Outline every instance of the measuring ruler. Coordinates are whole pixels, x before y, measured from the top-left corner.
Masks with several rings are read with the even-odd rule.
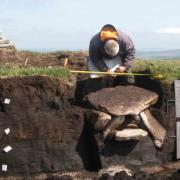
[[[176,117],[177,121],[176,122],[176,147],[177,153],[176,155],[177,159],[180,159],[180,80],[176,80],[174,81],[175,93],[175,101]]]

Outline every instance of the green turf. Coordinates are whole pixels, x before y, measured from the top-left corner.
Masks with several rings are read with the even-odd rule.
[[[180,79],[180,60],[146,60],[135,60],[132,67],[132,72],[141,72],[150,73],[156,75],[156,74],[160,74],[164,76],[164,79],[171,80],[173,80]]]
[[[36,67],[20,68],[16,68],[8,67],[10,68],[4,67],[0,67],[0,76],[12,77],[17,76],[26,76],[41,75],[45,75],[53,77],[66,78],[70,77],[70,72],[68,70],[61,68],[53,67],[55,68],[46,68]]]

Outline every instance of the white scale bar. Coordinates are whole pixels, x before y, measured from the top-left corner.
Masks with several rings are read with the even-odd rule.
[[[177,159],[180,159],[180,122],[177,122],[176,125],[176,138],[177,144],[176,142],[177,146],[176,144],[177,148],[176,146],[177,150],[177,156],[176,154]]]
[[[175,83],[175,99],[176,113],[176,118],[180,118],[180,80],[175,80],[174,85]]]
[[[7,136],[10,132],[10,128],[6,128],[4,131]]]
[[[7,98],[5,99],[4,100],[4,104],[10,104],[11,100]]]
[[[7,171],[8,167],[6,164],[2,164],[2,171]]]
[[[1,166],[2,170],[3,171],[7,171],[8,166],[6,164],[2,164],[2,168]]]
[[[180,118],[180,80],[176,80],[174,81],[175,91],[175,102],[176,114],[176,118]],[[180,159],[180,122],[176,122],[176,152],[177,150],[176,158],[179,159]]]
[[[4,149],[4,150],[6,153],[12,150],[12,147],[10,146],[6,146]]]

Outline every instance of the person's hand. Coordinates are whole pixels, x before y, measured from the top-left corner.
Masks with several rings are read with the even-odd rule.
[[[110,77],[116,77],[116,75],[114,75],[112,71],[109,69],[108,68],[107,72],[111,73],[106,76]]]
[[[116,68],[115,72],[120,73],[122,73],[126,71],[128,69],[124,66],[120,66]]]

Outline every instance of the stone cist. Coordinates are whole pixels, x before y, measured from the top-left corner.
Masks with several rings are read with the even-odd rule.
[[[118,72],[122,73],[124,72],[128,72],[134,59],[135,55],[135,50],[134,45],[132,41],[128,35],[116,29],[113,25],[107,24],[91,39],[89,49],[88,69],[91,71],[114,72]],[[90,78],[100,78],[100,76],[96,74],[92,74],[91,73]],[[126,80],[128,78],[121,77],[118,78],[122,80],[122,79]]]

